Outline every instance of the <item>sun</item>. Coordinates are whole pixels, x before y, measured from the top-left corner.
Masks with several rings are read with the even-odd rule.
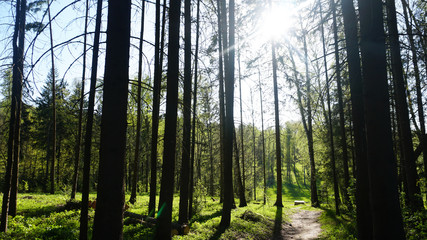
[[[273,7],[266,6],[265,10],[262,12],[260,20],[259,31],[260,37],[265,41],[270,41],[272,40],[277,41],[284,38],[290,31],[295,23],[295,17],[294,12],[291,6],[286,6],[280,3],[272,6]]]

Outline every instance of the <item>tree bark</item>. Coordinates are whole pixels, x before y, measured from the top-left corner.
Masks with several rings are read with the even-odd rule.
[[[123,239],[123,234],[124,187],[124,176],[126,141],[128,90],[129,73],[128,75],[130,39],[130,24],[131,0],[110,0],[108,6],[107,41],[104,81],[104,88],[101,124],[101,135],[97,200],[97,206],[95,214],[94,224],[93,239]]]
[[[356,215],[358,235],[359,239],[372,239],[372,218],[370,208],[370,190],[368,175],[368,165],[366,151],[366,145],[365,124],[363,100],[362,85],[362,77],[359,52],[358,37],[358,24],[355,9],[353,4],[353,0],[341,0],[343,16],[348,66],[350,86],[354,140],[355,150],[355,164],[352,168],[356,168],[356,191],[355,195],[356,201]]]
[[[181,2],[179,1],[173,1],[170,3],[169,14],[169,36],[168,59],[167,86],[166,109],[164,143],[163,162],[159,206],[159,212],[157,229],[155,235],[155,239],[171,239],[170,231],[171,227],[172,209],[174,182],[176,143],[177,110],[178,96],[179,66],[179,41]]]
[[[145,1],[142,1],[141,18],[140,42],[139,45],[138,68],[138,75],[137,98],[137,127],[136,132],[135,149],[135,153],[134,160],[132,168],[133,172],[132,181],[131,194],[129,202],[133,204],[136,202],[137,188],[138,177],[139,173],[140,146],[141,130],[141,104],[142,98],[141,100],[142,82],[142,73],[143,51],[143,44],[144,30],[145,8]]]
[[[408,104],[406,100],[405,87],[403,76],[403,68],[401,58],[396,16],[395,1],[393,0],[387,0],[387,22],[389,33],[390,48],[391,52],[392,72],[394,82],[397,114],[399,115],[399,125],[401,130],[400,141],[402,142],[403,152],[403,156],[408,186],[408,204],[411,210],[415,211],[423,209],[423,203],[420,194],[420,190],[417,184],[418,178],[416,170],[415,155],[414,155],[408,108]]]
[[[18,162],[13,162],[19,160],[19,148],[15,147],[15,145],[19,145],[19,125],[21,115],[20,111],[22,102],[22,89],[23,73],[24,51],[25,29],[26,5],[26,0],[18,0],[16,3],[16,13],[15,26],[12,43],[13,45],[13,58],[12,81],[11,107],[10,111],[8,145],[6,169],[3,191],[2,211],[0,221],[0,232],[7,232],[8,215],[9,213],[13,166],[18,166]],[[13,156],[18,153],[18,157]]]
[[[180,178],[180,191],[179,214],[179,223],[187,223],[189,219],[188,217],[189,199],[189,184],[190,176],[189,178],[190,170],[189,172],[190,164],[190,153],[191,121],[191,64],[192,66],[191,57],[191,0],[185,0],[184,4],[185,32],[184,67],[184,76],[183,111],[183,128],[182,151],[181,169]]]
[[[371,200],[371,208],[373,223],[373,239],[405,239],[405,232],[404,232],[397,188],[396,162],[393,151],[392,144],[388,88],[386,66],[386,57],[383,20],[383,9],[382,2],[378,0],[368,0],[364,1],[359,1],[360,25],[361,41],[360,41],[362,61],[364,92],[364,100],[366,127],[367,151],[369,169]]]

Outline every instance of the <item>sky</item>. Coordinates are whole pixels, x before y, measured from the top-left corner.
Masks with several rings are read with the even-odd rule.
[[[274,106],[272,88],[271,68],[267,61],[271,61],[271,54],[265,45],[269,38],[285,38],[294,24],[295,12],[291,1],[278,0],[273,2],[274,6],[273,10],[266,10],[261,14],[262,18],[255,27],[254,33],[243,39],[238,40],[241,44],[250,43],[254,51],[248,55],[242,56],[241,65],[243,118],[244,124],[252,124],[251,91],[253,95],[254,110],[256,127],[260,127],[260,101],[258,87],[259,78],[263,83],[264,118],[266,127],[274,126],[274,117],[273,112]],[[46,50],[50,49],[49,32],[47,28],[37,39],[35,43],[30,43],[36,34],[32,32],[26,32],[26,48],[31,47],[26,56],[27,66],[34,63],[42,54],[46,53],[36,65],[32,71],[27,73],[32,98],[36,99],[39,95],[51,65],[50,53]],[[83,51],[83,37],[81,37],[66,46],[55,48],[55,63],[60,79],[64,78],[71,88],[77,81],[81,81],[82,61],[79,57]],[[56,45],[84,32],[84,0],[62,11],[53,24],[54,44]],[[11,56],[11,38],[13,29],[10,24],[13,20],[14,7],[9,2],[0,1],[0,50],[1,56]],[[285,83],[284,75],[279,73],[279,96],[281,103],[280,109],[282,126],[286,121],[299,121],[300,117],[295,104],[291,98],[293,91]],[[146,3],[146,10],[144,41],[153,42],[154,36],[154,12],[155,8],[154,4]],[[260,53],[265,54],[264,65],[261,75],[250,73],[246,66],[247,58]],[[143,65],[143,75],[152,75],[153,69],[153,47],[148,44],[144,44],[145,63]],[[135,5],[132,12],[132,36],[139,37],[140,25],[140,10]],[[236,123],[240,122],[240,99],[238,85],[238,68],[236,68],[235,111],[235,119]],[[137,51],[136,46],[131,48],[130,78],[134,78],[137,74]],[[56,15],[63,7],[72,2],[71,0],[57,0],[52,3],[52,16]],[[102,52],[99,58],[99,64],[98,77],[102,79],[103,73],[104,52],[105,44],[100,46]],[[27,16],[27,22],[42,18],[43,10],[33,16]],[[90,1],[90,10],[89,15],[94,15],[96,8],[95,1]],[[102,30],[105,31],[106,25],[106,8],[104,3]],[[95,24],[95,19],[90,19],[88,32],[92,32]],[[209,40],[206,36],[201,36],[201,44],[208,45]],[[11,61],[0,60],[0,70],[4,69],[4,64]],[[90,66],[91,60],[91,49],[88,50],[87,61]],[[93,45],[93,33],[88,39],[88,44]],[[86,78],[90,77],[90,68],[86,69]],[[133,46],[139,45],[137,40],[132,40]],[[105,41],[105,34],[102,35],[101,43]],[[47,16],[42,22],[47,23]],[[243,49],[242,54],[246,54]]]

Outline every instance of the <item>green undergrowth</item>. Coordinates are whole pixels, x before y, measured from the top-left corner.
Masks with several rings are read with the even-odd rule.
[[[175,236],[174,239],[271,239],[277,229],[280,229],[283,222],[289,221],[289,217],[295,210],[293,204],[294,200],[300,200],[307,201],[306,205],[299,205],[298,208],[312,210],[309,201],[309,191],[304,187],[299,187],[286,183],[283,192],[283,209],[274,207],[276,189],[268,189],[265,206],[263,202],[262,189],[258,190],[257,200],[249,200],[247,207],[238,207],[232,210],[231,223],[230,227],[223,232],[219,231],[218,227],[221,219],[222,205],[217,198],[208,197],[202,194],[195,198],[195,214],[190,222],[190,234],[183,236]],[[9,217],[7,233],[0,233],[0,239],[78,239],[79,233],[80,211],[75,205],[66,204],[69,199],[69,194],[54,194],[24,193],[18,195],[18,211],[16,217]],[[153,239],[155,228],[142,224],[124,225],[123,231],[124,239]],[[148,202],[150,197],[146,194],[138,196],[135,204],[128,204],[129,208],[127,211],[143,215],[148,215]],[[172,221],[178,222],[179,196],[175,194]],[[91,237],[92,228],[95,211],[89,208],[89,237]],[[96,199],[96,194],[90,194],[90,200]],[[81,194],[77,194],[76,199],[81,200]],[[237,207],[240,200],[236,199]],[[126,195],[126,201],[130,197]]]
[[[328,206],[328,208],[324,208],[322,213],[320,217],[320,221],[322,229],[322,233],[321,234],[320,239],[327,240],[337,240],[344,239],[349,240],[356,239],[356,222],[354,218],[351,214],[346,213],[342,213],[338,217],[335,213],[335,211],[330,209],[331,206]]]

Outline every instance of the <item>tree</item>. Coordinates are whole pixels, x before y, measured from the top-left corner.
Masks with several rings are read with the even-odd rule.
[[[394,0],[387,0],[387,21],[388,29],[390,34],[389,37],[391,54],[392,72],[394,82],[395,98],[397,113],[399,115],[400,139],[402,146],[403,157],[405,168],[408,187],[407,197],[409,201],[408,202],[409,207],[414,211],[424,209],[419,186],[417,184],[418,179],[414,154],[408,107],[406,100],[405,87],[403,76],[403,68],[401,58],[397,26],[395,3]]]
[[[161,186],[160,192],[158,222],[155,237],[157,239],[171,239],[171,228],[172,208],[174,184],[174,179],[176,143],[177,108],[178,99],[179,53],[179,38],[181,5],[181,1],[172,1],[170,5],[169,14],[169,37],[168,60],[167,85],[166,110],[163,160]]]
[[[232,168],[233,164],[233,139],[234,117],[233,111],[234,97],[234,62],[235,58],[234,41],[235,32],[234,4],[234,0],[229,0],[229,34],[228,38],[229,42],[229,49],[227,44],[222,44],[225,50],[224,52],[228,51],[228,58],[224,56],[225,89],[225,100],[226,104],[225,111],[224,144],[224,161],[223,165],[224,177],[224,193],[223,208],[220,225],[220,229],[224,230],[230,225],[231,219],[231,211],[233,204]],[[221,1],[221,10],[222,24],[223,30],[227,26],[224,20],[226,11],[225,0]],[[223,35],[223,39],[224,43],[227,43],[227,35]]]
[[[185,11],[184,15],[185,21],[185,52],[184,81],[183,113],[183,135],[182,154],[180,182],[180,192],[179,215],[179,223],[188,223],[189,191],[189,182],[190,178],[189,174],[190,170],[190,150],[191,120],[191,49],[191,0],[185,0]]]
[[[367,177],[368,175],[368,165],[366,151],[366,146],[365,125],[362,88],[362,75],[361,71],[358,38],[358,26],[355,9],[354,10],[353,0],[341,0],[342,10],[343,15],[347,57],[350,87],[351,97],[352,115],[355,151],[355,165],[352,167],[357,169],[356,174],[356,191],[355,195],[356,201],[356,215],[358,235],[359,239],[372,239],[372,220],[370,208],[369,181]]]
[[[386,64],[386,57],[383,20],[383,9],[382,2],[377,0],[359,1],[361,43],[360,44],[362,61],[364,100],[366,127],[367,152],[369,167],[372,218],[373,228],[373,238],[392,239],[405,239],[397,187],[396,162],[393,151],[391,131]]]
[[[94,239],[122,239],[124,200],[124,189],[123,185],[126,142],[127,111],[128,89],[128,83],[129,79],[128,74],[130,39],[130,22],[131,0],[126,1],[110,0],[108,6],[107,43],[104,80],[103,105],[102,111],[101,130],[100,155],[98,184],[97,195],[97,205],[95,214],[93,236]]]
[[[133,166],[133,172],[132,185],[131,194],[129,202],[133,204],[136,202],[137,183],[139,170],[138,171],[139,164],[139,160],[140,156],[139,156],[141,132],[141,104],[142,98],[141,100],[142,82],[142,73],[143,51],[143,46],[144,28],[145,6],[145,1],[142,1],[141,18],[140,42],[139,46],[138,69],[138,77],[137,96],[136,101],[137,99],[137,127],[136,131],[135,152]]]
[[[18,171],[13,170],[13,165],[17,169],[19,157],[19,143],[21,107],[23,73],[24,53],[25,28],[26,6],[26,0],[18,0],[16,3],[16,14],[14,34],[12,42],[13,46],[13,58],[12,81],[12,87],[11,106],[9,124],[9,132],[7,156],[7,161],[5,178],[3,192],[2,210],[0,222],[0,231],[5,232],[7,231],[7,223],[9,211],[9,203],[11,191],[12,177],[13,172],[16,172],[16,179]]]

